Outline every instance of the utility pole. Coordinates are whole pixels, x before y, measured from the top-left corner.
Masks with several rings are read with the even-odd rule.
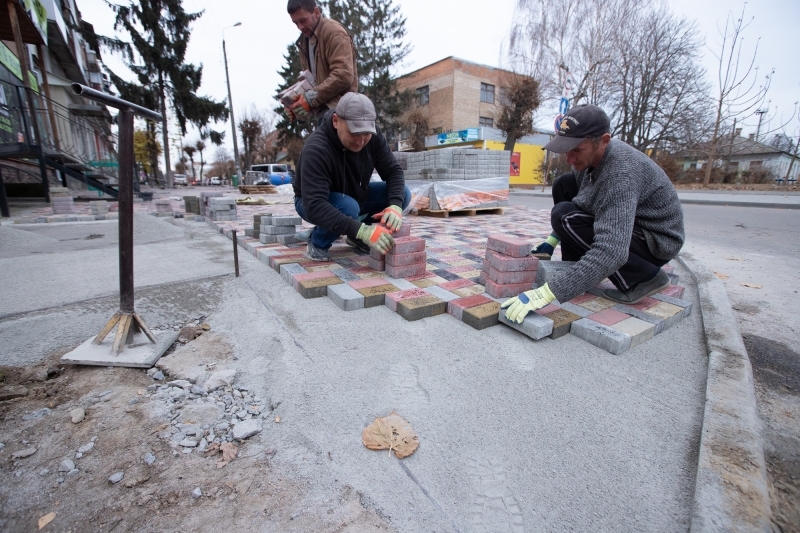
[[[228,100],[230,113],[233,138],[235,165],[237,173],[237,177],[240,183],[242,182],[242,174],[240,166],[239,157],[238,145],[236,131],[236,124],[234,114],[228,70],[228,66],[225,41],[224,36],[224,28],[223,31],[223,52],[226,76],[227,89],[228,93]],[[241,25],[240,21],[229,27],[237,27]]]
[[[798,151],[800,148],[800,136],[799,134],[797,143],[795,144],[795,148],[793,156],[786,174],[784,180],[784,185],[788,185],[789,178],[794,164],[798,156]]]
[[[759,115],[759,119],[758,122],[757,131],[755,135],[755,141],[759,143],[759,138],[760,132],[763,116],[764,114],[768,113],[768,109],[764,110],[760,109],[760,110],[755,111],[754,115],[755,114]]]

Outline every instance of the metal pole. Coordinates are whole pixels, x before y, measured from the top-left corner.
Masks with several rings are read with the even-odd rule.
[[[2,173],[2,168],[0,168],[0,214],[2,217],[9,218],[10,216],[10,212],[4,186],[3,178]]]
[[[238,145],[236,131],[236,124],[235,120],[232,100],[228,69],[225,41],[223,37],[223,50],[228,96],[230,114],[232,126],[233,140],[235,163],[237,173],[237,177],[241,185],[242,175],[239,159]]]
[[[235,277],[239,277],[239,272],[238,249],[237,230],[232,230],[233,250],[234,254],[235,270]]]
[[[119,134],[118,160],[119,164],[118,181],[119,194],[118,198],[119,214],[119,254],[120,276],[120,312],[133,315],[134,309],[133,237],[133,169],[134,155],[133,150],[134,112],[129,109],[121,109],[118,116]]]

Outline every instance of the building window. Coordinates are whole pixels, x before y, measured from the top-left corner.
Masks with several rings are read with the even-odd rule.
[[[763,161],[759,160],[755,160],[757,161],[751,161],[750,166],[750,168],[761,168],[763,165]]]
[[[495,100],[495,86],[489,84],[481,83],[481,90],[480,101],[492,104],[494,104]]]
[[[439,135],[438,134],[442,133],[443,129],[442,127],[435,127],[437,128],[433,128],[432,133],[435,134]]]
[[[482,127],[493,127],[493,118],[489,117],[479,117],[479,126]]]
[[[421,87],[416,89],[416,95],[417,105],[421,106],[429,104],[429,86],[425,85],[427,86]]]

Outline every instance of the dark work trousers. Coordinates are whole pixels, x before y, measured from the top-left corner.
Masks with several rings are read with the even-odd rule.
[[[590,249],[594,239],[594,216],[583,211],[571,202],[578,190],[574,175],[570,173],[561,176],[555,180],[552,192],[555,204],[551,212],[551,224],[554,231],[561,241],[562,253],[562,261],[578,261]],[[650,253],[643,231],[634,224],[629,249],[628,261],[608,278],[620,290],[629,291],[642,281],[648,281],[656,276],[661,266],[669,262],[657,258]]]

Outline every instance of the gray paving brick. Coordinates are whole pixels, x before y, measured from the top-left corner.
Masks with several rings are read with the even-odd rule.
[[[294,226],[301,225],[302,221],[301,217],[297,216],[273,216],[271,219],[271,224],[275,226]]]
[[[583,318],[572,323],[570,333],[595,346],[605,350],[613,354],[618,355],[622,353],[630,347],[631,343],[631,336],[625,333],[599,323],[587,318]]]
[[[410,290],[418,288],[418,287],[409,281],[402,278],[398,278],[386,277],[386,282],[392,284],[400,290]]]
[[[684,308],[684,316],[690,316],[693,308],[693,303],[685,300],[665,295],[659,293],[651,296],[653,298],[665,302]]]
[[[534,340],[538,340],[548,336],[552,333],[553,327],[553,321],[546,317],[533,313],[529,313],[520,325],[505,318],[506,309],[501,308],[498,317],[500,322],[520,332]]]
[[[461,296],[457,295],[438,286],[434,285],[425,288],[426,291],[442,300],[446,302],[461,298]]]
[[[537,272],[536,283],[540,286],[548,282],[559,272],[574,265],[576,262],[566,261],[540,261],[537,266]]]
[[[666,329],[666,323],[663,319],[639,310],[630,307],[623,304],[619,304],[612,307],[612,309],[625,313],[644,321],[651,323],[655,326],[654,335],[657,335]]]
[[[295,226],[262,226],[261,232],[270,235],[282,235],[293,234],[297,232]]]
[[[559,304],[562,308],[579,316],[585,318],[594,313],[594,312],[587,309],[578,305],[568,302],[563,304]]]
[[[365,300],[364,296],[354,289],[345,283],[334,285],[329,285],[327,289],[328,297],[341,309],[345,311],[350,311],[364,308]]]
[[[280,265],[280,274],[288,284],[293,285],[292,276],[296,274],[305,273],[308,271],[303,267],[297,263],[288,263]]]

